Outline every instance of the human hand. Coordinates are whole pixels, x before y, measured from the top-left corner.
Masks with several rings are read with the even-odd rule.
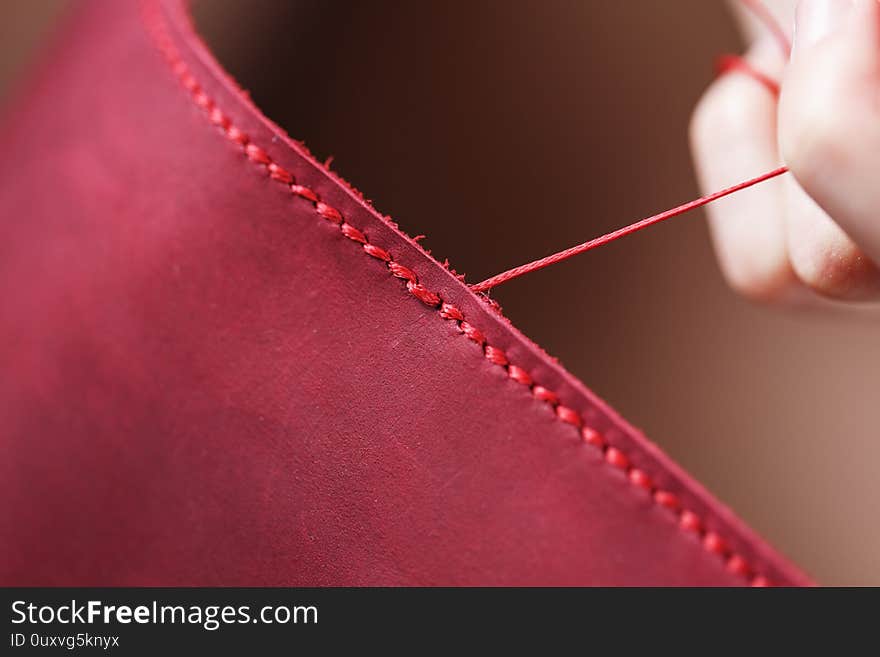
[[[710,87],[694,112],[691,129],[692,146],[701,185],[710,192],[786,163],[792,173],[708,206],[713,239],[723,273],[735,289],[752,298],[783,303],[816,303],[819,295],[847,301],[880,300],[880,228],[880,0],[781,0],[767,5],[780,17],[797,5],[792,51],[790,61],[766,31],[754,41],[746,58],[754,67],[781,82],[779,98],[749,77],[736,73],[725,74]]]

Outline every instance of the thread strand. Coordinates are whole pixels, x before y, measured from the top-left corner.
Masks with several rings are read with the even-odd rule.
[[[581,244],[506,271],[471,286],[475,292],[483,292],[526,274],[551,266],[567,259],[594,249],[658,223],[685,213],[737,192],[784,174],[789,170],[784,166],[754,178],[694,200],[658,214],[654,215]]]
[[[510,269],[470,287],[476,292],[483,292],[521,276],[547,267],[604,245],[658,223],[706,205],[719,199],[781,175],[788,171],[787,167],[781,167],[772,171],[652,216],[589,241],[529,263]],[[769,30],[787,59],[791,51],[791,42],[781,25],[761,0],[741,0],[742,4]],[[779,83],[755,68],[743,58],[735,55],[722,55],[715,64],[720,75],[733,70],[741,71],[762,84],[777,97],[779,93]]]

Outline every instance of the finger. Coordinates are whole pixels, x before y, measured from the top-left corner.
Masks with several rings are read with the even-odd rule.
[[[871,261],[835,222],[803,190],[793,176],[785,180],[785,225],[788,250],[794,271],[807,286],[824,296],[848,300],[876,299],[880,293],[880,273]],[[829,2],[809,2],[800,4],[798,18],[798,48],[795,57],[799,66],[810,44],[821,41],[825,36],[844,26],[852,0],[833,0]],[[786,86],[786,96],[789,97],[788,85],[793,79],[789,73]],[[789,116],[785,114],[783,121],[789,121]],[[785,109],[792,108],[788,102]]]
[[[728,0],[741,30],[747,37],[750,43],[755,41],[767,34],[768,30],[775,31],[777,24],[788,39],[790,36],[788,27],[793,25],[797,0],[766,0],[751,3],[747,0]],[[759,13],[763,13],[770,17],[770,21],[761,17]]]
[[[828,277],[833,292],[839,289],[852,291],[869,288],[875,282],[876,268],[871,261],[880,262],[880,185],[875,181],[880,167],[880,104],[876,101],[880,90],[880,3],[876,0],[806,0],[799,6],[793,56],[784,81],[780,109],[780,145],[785,160],[800,185],[843,230],[846,240],[814,216],[812,220],[792,219],[790,242],[798,260],[798,269],[814,288],[817,276]],[[823,258],[822,239],[833,245]]]
[[[880,298],[880,272],[874,264],[813,199],[808,196],[792,176],[788,176],[783,180],[784,220],[788,253],[795,274],[809,288],[820,295],[833,299],[855,301],[875,300]]]
[[[699,180],[704,190],[714,190],[778,166],[775,96],[748,76],[732,73],[720,78],[711,86],[698,105],[691,122],[691,139]],[[784,300],[796,294],[800,286],[789,263],[782,219],[782,185],[777,179],[745,192],[723,199],[707,208],[712,236],[722,270],[732,287],[749,297],[767,300]],[[747,58],[754,66],[770,75],[779,76],[784,65],[782,54],[769,38],[764,38],[753,47]]]

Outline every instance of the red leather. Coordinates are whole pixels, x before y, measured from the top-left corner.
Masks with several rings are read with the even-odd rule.
[[[145,7],[106,0],[79,7],[6,120],[0,162],[0,298],[0,583],[7,585],[197,585],[542,584],[677,585],[804,584],[806,580],[657,449],[464,285],[259,114],[210,58],[176,1]],[[248,138],[249,149],[234,141],[239,134],[211,120],[214,107]],[[293,193],[283,179],[286,171],[303,187]],[[310,71],[320,76],[320,56]]]

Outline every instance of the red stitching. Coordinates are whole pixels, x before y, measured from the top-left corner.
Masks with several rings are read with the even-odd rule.
[[[603,450],[607,447],[601,433],[589,426],[582,427],[581,436],[584,442],[588,444]]]
[[[536,399],[549,405],[558,419],[578,429],[583,442],[600,450],[605,462],[624,473],[632,485],[649,493],[656,504],[675,513],[681,530],[698,535],[705,551],[720,557],[728,571],[746,578],[752,586],[768,586],[772,583],[764,576],[756,573],[742,556],[729,550],[725,541],[714,532],[706,530],[702,519],[695,513],[681,506],[678,496],[671,492],[655,487],[649,475],[632,465],[628,456],[621,449],[609,445],[599,431],[587,425],[577,411],[561,404],[558,394],[536,383],[525,370],[511,363],[503,350],[488,344],[483,333],[467,321],[461,311],[421,284],[415,272],[394,260],[388,251],[370,243],[366,235],[346,221],[339,211],[321,200],[314,190],[296,183],[293,175],[275,163],[265,150],[251,142],[247,134],[238,129],[202,89],[173,43],[156,3],[145,0],[142,5],[145,24],[157,47],[196,105],[205,111],[210,123],[220,128],[228,139],[239,146],[249,161],[263,168],[271,179],[289,187],[291,193],[312,203],[318,215],[338,226],[343,236],[361,245],[366,254],[385,263],[391,275],[405,281],[407,290],[423,303],[437,310],[441,318],[455,323],[458,330],[481,348],[486,359],[505,370],[509,379],[528,387]]]
[[[557,406],[560,402],[558,397],[555,393],[540,385],[534,385],[532,389],[532,393],[535,398],[548,403],[553,406]]]
[[[626,472],[630,469],[630,463],[628,457],[617,448],[608,446],[605,451],[605,460],[611,465]]]
[[[488,360],[493,363],[500,366],[505,367],[510,365],[505,353],[501,350],[490,345],[486,345],[485,350],[485,355]]]
[[[273,162],[270,162],[267,166],[270,175],[273,179],[286,184],[292,184],[294,180],[293,176],[287,171]]]
[[[531,387],[534,381],[526,371],[519,367],[511,364],[508,368],[508,374],[510,378],[519,383]]]
[[[711,531],[706,533],[703,540],[704,547],[711,552],[720,555],[724,555],[727,550],[726,542],[717,534]]]
[[[680,503],[677,496],[675,494],[668,491],[658,490],[653,495],[655,502],[662,506],[674,511],[680,511]]]
[[[680,524],[683,529],[697,533],[702,533],[702,522],[698,516],[691,511],[685,510],[680,514]]]
[[[629,479],[633,484],[642,488],[650,493],[654,486],[652,481],[648,475],[638,468],[632,468],[629,472]]]
[[[318,202],[316,205],[316,212],[324,218],[337,224],[341,224],[343,220],[342,215],[334,208],[322,202]],[[390,260],[390,255],[386,258],[379,258],[387,261]],[[374,254],[368,251],[372,256]],[[387,256],[387,252],[381,251],[385,253]],[[378,255],[373,257],[379,257]]]
[[[580,429],[583,423],[579,414],[573,409],[562,405],[558,405],[555,410],[556,414],[559,419]]]
[[[374,245],[368,243],[363,245],[364,251],[371,256],[387,263],[391,262],[391,257],[389,253],[383,249]]]
[[[450,304],[444,302],[441,303],[440,312],[442,318],[457,321],[462,321],[464,317],[463,313],[456,307]]]

